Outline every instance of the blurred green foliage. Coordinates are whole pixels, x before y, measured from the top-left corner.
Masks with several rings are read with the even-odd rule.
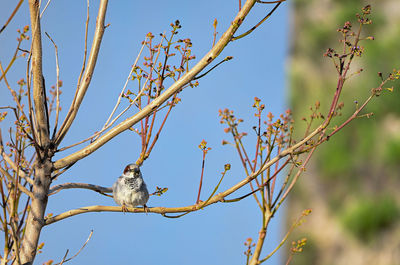
[[[396,166],[400,164],[400,139],[392,139],[386,144],[385,149],[384,155],[384,159],[388,164],[390,166]]]
[[[400,215],[400,212],[395,200],[391,196],[387,195],[386,196],[372,197],[367,197],[348,205],[345,209],[341,217],[341,221],[343,225],[348,231],[359,239],[359,240],[368,242],[373,241],[376,237],[376,235],[386,229],[390,228],[398,219]]]

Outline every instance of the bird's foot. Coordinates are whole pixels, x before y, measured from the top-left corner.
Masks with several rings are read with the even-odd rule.
[[[125,215],[126,212],[130,212],[129,211],[125,204],[123,204],[122,207],[122,211]]]

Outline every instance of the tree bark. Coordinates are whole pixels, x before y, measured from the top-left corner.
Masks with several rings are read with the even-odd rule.
[[[37,124],[36,125],[35,132],[37,144],[43,148],[42,150],[48,147],[50,142],[49,137],[49,124],[47,104],[46,96],[45,85],[42,69],[42,44],[39,5],[39,0],[30,0],[29,3],[30,15],[31,19],[32,37],[31,64],[32,70],[33,99],[35,110],[34,112]]]
[[[34,166],[33,196],[28,215],[26,221],[25,232],[23,237],[19,255],[22,264],[32,264],[35,258],[41,230],[44,225],[44,219],[48,198],[48,193],[51,182],[51,174],[53,167],[51,160],[53,154],[50,148],[48,112],[47,107],[46,94],[43,74],[42,69],[42,51],[39,0],[29,0],[29,4],[32,33],[32,45],[31,47],[33,99],[35,110],[31,115],[36,117],[36,126],[34,127],[35,143],[37,147],[37,160]]]
[[[22,245],[20,253],[21,260],[22,264],[32,264],[35,257],[39,240],[41,230],[45,224],[44,219],[48,198],[48,193],[51,182],[51,178],[52,164],[49,158],[43,162],[39,162],[35,165],[33,193],[34,197],[32,200],[31,207],[26,221],[26,225],[24,237],[22,241]]]

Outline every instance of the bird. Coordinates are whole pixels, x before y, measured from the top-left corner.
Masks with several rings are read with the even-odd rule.
[[[134,207],[142,205],[147,213],[147,208],[146,204],[149,198],[149,193],[146,185],[142,177],[142,172],[141,174],[140,167],[136,164],[128,164],[125,168],[122,174],[113,185],[112,189],[113,191],[113,196],[114,200],[117,204],[122,206],[123,213],[128,212],[127,206]]]

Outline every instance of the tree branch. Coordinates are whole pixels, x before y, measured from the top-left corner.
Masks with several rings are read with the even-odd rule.
[[[150,103],[139,112],[114,127],[97,140],[86,147],[66,157],[57,160],[54,164],[55,169],[60,169],[85,157],[91,154],[110,140],[122,132],[128,129],[141,120],[152,113],[172,96],[183,88],[187,84],[219,55],[229,43],[233,35],[237,30],[255,3],[255,0],[247,0],[243,7],[229,27],[214,47],[189,71],[173,84],[162,94]]]
[[[60,105],[60,101],[59,97],[60,93],[59,89],[60,85],[59,74],[60,70],[59,69],[58,52],[58,48],[54,41],[53,40],[46,31],[45,33],[46,35],[50,40],[53,44],[55,49],[56,69],[56,112],[55,123],[53,133],[53,137],[55,134],[57,129],[59,117]],[[50,104],[50,107],[49,114],[50,116],[52,104]],[[44,12],[43,10],[42,14]]]
[[[6,22],[2,27],[0,30],[0,34],[4,31],[7,26],[13,18],[15,14],[16,14],[24,0],[20,0],[15,8]]]
[[[200,209],[215,203],[219,201],[224,201],[224,198],[249,183],[254,179],[260,174],[278,161],[282,158],[293,153],[294,152],[312,138],[323,131],[329,123],[329,122],[321,125],[308,135],[296,144],[284,150],[279,154],[267,162],[257,171],[251,174],[235,185],[225,191],[214,196],[207,201],[206,204],[197,204],[188,206],[168,208],[162,207],[145,208],[128,208],[130,212],[150,212],[162,214],[169,213],[178,213],[196,211]],[[91,212],[101,212],[105,211],[112,212],[118,212],[122,211],[122,207],[116,206],[98,206],[92,206],[84,207],[68,211],[53,217],[47,218],[45,221],[45,225],[47,225],[79,214]]]
[[[89,86],[96,65],[101,43],[105,28],[104,24],[107,8],[108,0],[101,0],[100,4],[96,23],[96,27],[91,50],[88,61],[87,67],[83,77],[82,81],[77,89],[72,103],[64,121],[59,130],[56,136],[55,141],[55,145],[58,146],[61,142],[65,136],[72,124],[76,116],[80,106]]]
[[[4,149],[2,145],[0,145],[0,151],[1,155],[6,162],[10,165],[15,172],[18,172],[19,176],[23,177],[29,184],[33,185],[33,179],[32,179],[28,176],[27,176],[25,172],[18,168],[18,167],[4,151]],[[0,133],[0,140],[1,138],[1,131]]]
[[[105,195],[105,193],[110,193],[112,192],[112,188],[108,188],[96,185],[84,183],[64,183],[62,184],[56,185],[50,188],[49,193],[49,195],[52,195],[58,192],[63,189],[70,189],[77,188],[93,190],[94,191],[102,194]]]
[[[38,141],[39,146],[43,147],[47,147],[50,143],[49,136],[49,124],[47,108],[46,94],[43,75],[42,70],[42,54],[41,31],[40,21],[39,14],[39,1],[35,0],[30,0],[29,5],[31,21],[32,35],[32,53],[31,62],[32,66],[33,88],[33,100],[35,108],[34,114],[38,125],[37,129]]]
[[[279,6],[283,1],[278,1],[274,8],[258,23],[249,30],[242,34],[236,37],[232,37],[232,40],[230,41],[234,41],[244,37],[251,33],[253,31],[269,18]]]
[[[89,17],[90,19],[89,12],[89,0],[87,0],[87,13],[85,25],[85,34],[84,49],[84,53],[82,66],[79,77],[78,78],[78,82],[77,87],[79,87],[82,79],[82,76],[84,72],[86,64],[87,50],[87,41],[88,31]]]
[[[19,190],[27,195],[28,195],[32,200],[33,196],[32,192],[31,192],[19,182],[17,182],[17,185]],[[7,179],[11,182],[13,181],[13,177],[5,170],[1,167],[0,168],[0,173],[7,177]]]
[[[85,242],[76,254],[70,258],[66,258],[69,251],[67,249],[67,251],[64,257],[60,263],[54,264],[57,265],[62,265],[62,264],[71,260],[79,255],[79,254],[84,248],[87,244],[91,238],[93,234],[93,230],[92,229],[86,241]]]

